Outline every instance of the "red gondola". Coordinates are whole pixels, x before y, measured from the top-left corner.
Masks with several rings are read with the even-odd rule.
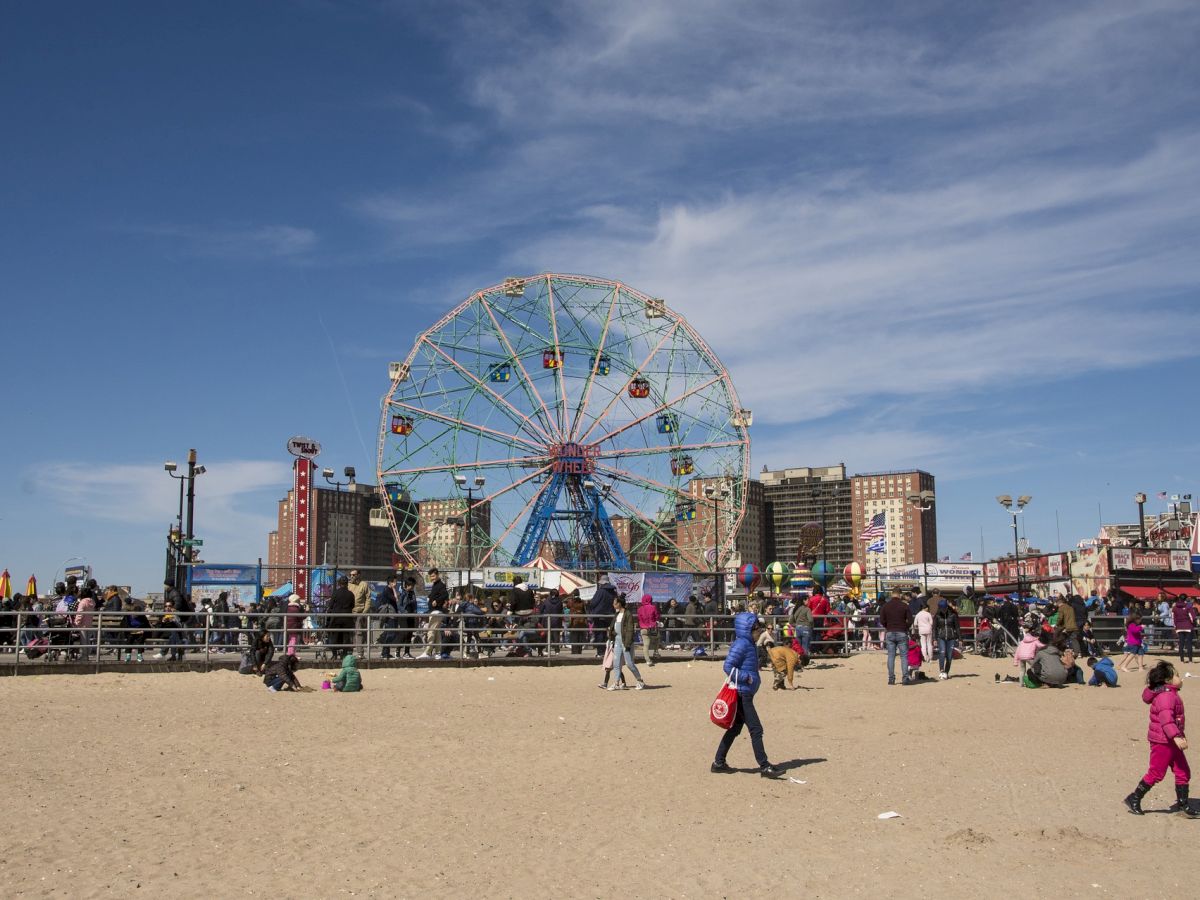
[[[645,378],[636,378],[630,382],[628,393],[630,397],[637,398],[645,398],[650,396],[650,384]]]
[[[411,417],[396,414],[391,417],[391,430],[393,434],[402,435],[407,435],[411,433],[413,429],[413,421]]]
[[[555,369],[562,367],[562,353],[558,350],[546,350],[543,354],[543,367],[547,369]]]
[[[686,455],[685,456],[673,458],[671,464],[672,473],[677,476],[693,474],[694,470],[694,464],[693,460],[690,456]]]

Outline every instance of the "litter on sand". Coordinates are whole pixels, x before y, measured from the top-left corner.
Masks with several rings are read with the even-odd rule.
[[[793,777],[789,777],[788,780],[789,782],[802,785],[807,784],[807,782]]]
[[[888,811],[882,813],[877,816],[878,819],[883,820],[887,819],[900,818],[901,816],[900,814],[894,811]]]

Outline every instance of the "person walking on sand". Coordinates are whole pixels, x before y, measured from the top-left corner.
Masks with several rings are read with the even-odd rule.
[[[1194,607],[1187,597],[1179,596],[1172,610],[1172,624],[1175,632],[1180,663],[1194,663],[1193,633],[1196,621]]]
[[[1118,665],[1118,670],[1128,672],[1136,668],[1142,670],[1146,668],[1143,657],[1146,653],[1144,628],[1141,623],[1141,615],[1137,612],[1133,612],[1126,621],[1124,654]]]
[[[659,656],[659,637],[660,615],[657,605],[650,594],[644,594],[637,610],[637,615],[643,650],[647,663],[650,667],[654,666]]]
[[[624,689],[622,665],[626,664],[636,680],[635,690],[645,689],[645,684],[635,663],[632,649],[635,630],[635,616],[628,610],[625,595],[619,595],[614,602],[615,615],[608,627],[608,635],[613,644],[613,678],[607,689],[611,691]]]
[[[922,606],[914,617],[914,623],[917,633],[922,661],[932,660],[934,656],[934,617],[927,607]]]
[[[910,672],[907,654],[909,632],[913,622],[913,615],[909,607],[902,598],[899,590],[892,590],[891,595],[880,611],[880,622],[884,632],[884,640],[887,652],[888,685],[895,685],[895,661],[898,654],[902,665],[902,684],[910,684]]]
[[[950,676],[950,672],[954,653],[960,637],[960,627],[958,609],[946,599],[939,599],[938,604],[938,610],[934,618],[934,628],[938,643],[939,659],[939,680],[947,680]]]
[[[735,680],[738,693],[738,701],[733,723],[721,738],[710,771],[719,774],[726,774],[734,771],[727,763],[728,752],[745,726],[749,731],[753,751],[761,777],[776,778],[783,772],[771,764],[764,746],[762,724],[754,705],[754,697],[760,683],[756,642],[765,628],[753,612],[741,612],[734,617],[733,628],[735,636],[722,667],[728,677],[736,672]]]
[[[1147,686],[1143,693],[1143,701],[1150,706],[1147,739],[1150,744],[1150,760],[1148,770],[1130,795],[1123,800],[1127,808],[1136,815],[1143,815],[1142,800],[1152,787],[1165,777],[1169,765],[1175,777],[1176,802],[1169,808],[1169,812],[1182,812],[1189,818],[1200,818],[1200,813],[1193,809],[1189,801],[1190,770],[1185,754],[1188,745],[1184,730],[1185,718],[1184,706],[1179,694],[1183,682],[1173,664],[1162,660],[1147,675]]]

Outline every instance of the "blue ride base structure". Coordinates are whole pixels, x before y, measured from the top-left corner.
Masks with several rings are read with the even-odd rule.
[[[556,448],[553,472],[549,481],[536,500],[513,560],[515,566],[527,565],[534,561],[554,522],[564,522],[574,526],[570,531],[584,539],[570,542],[571,551],[570,558],[557,558],[553,561],[560,567],[580,569],[587,567],[624,571],[630,568],[628,556],[621,545],[604,505],[600,491],[590,479],[593,463],[583,448],[576,444],[565,444]],[[581,552],[589,547],[592,553]]]

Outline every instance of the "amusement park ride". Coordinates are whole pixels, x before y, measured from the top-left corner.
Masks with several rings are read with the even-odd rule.
[[[391,385],[383,400],[378,455],[379,482],[400,560],[415,568],[437,557],[436,537],[445,530],[430,527],[422,505],[445,500],[463,506],[469,526],[468,555],[480,566],[523,566],[542,556],[561,568],[580,570],[701,569],[708,550],[724,561],[732,550],[745,503],[751,413],[741,407],[727,371],[693,328],[663,302],[613,280],[571,275],[544,274],[505,282],[476,292],[418,337],[406,360],[390,365]],[[695,523],[693,482],[729,490],[720,516]],[[467,496],[454,478],[487,474],[487,494]]]

